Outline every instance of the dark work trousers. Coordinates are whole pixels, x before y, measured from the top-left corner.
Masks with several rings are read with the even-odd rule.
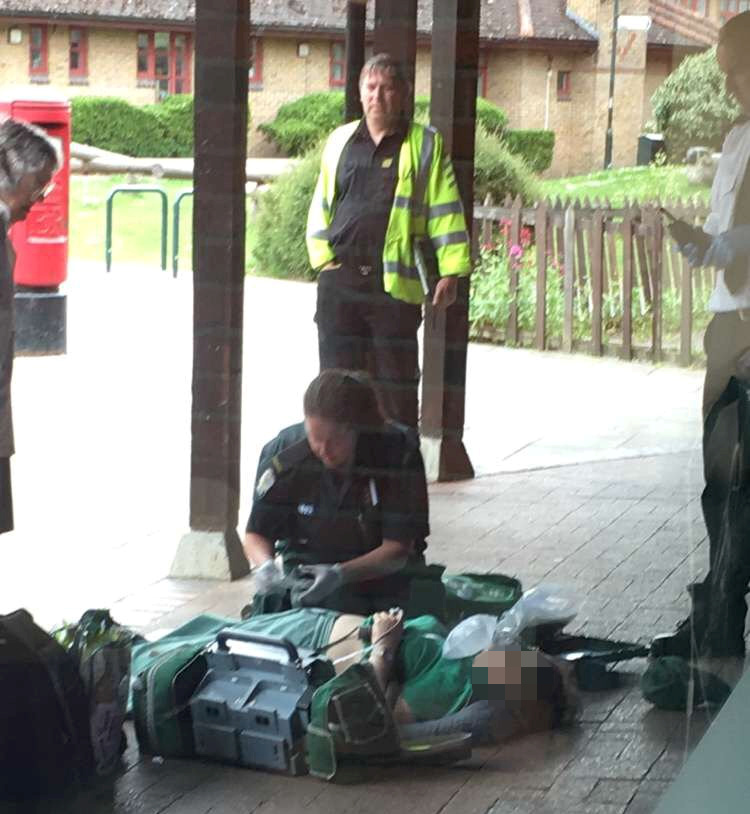
[[[14,529],[11,484],[10,459],[6,458],[0,457],[0,533],[8,532]]]
[[[708,637],[726,636],[737,641],[744,635],[746,609],[745,596],[750,578],[750,486],[746,475],[735,471],[738,462],[738,414],[736,401],[722,409],[707,422],[712,409],[724,392],[731,377],[736,374],[736,361],[750,346],[750,312],[744,321],[737,311],[715,314],[706,331],[704,342],[707,360],[703,399],[704,437],[703,451],[705,486],[701,498],[704,518],[709,537],[709,573],[694,597],[694,609],[709,626]],[[750,428],[741,428],[740,432],[748,433]],[[747,468],[750,461],[745,461],[743,469]]]
[[[315,320],[318,327],[320,369],[340,368],[369,371],[378,389],[383,407],[390,418],[412,427],[418,425],[418,385],[420,377],[417,334],[421,319],[421,306],[400,302],[382,291],[382,276],[377,271],[363,274],[357,269],[341,268],[321,272],[319,277]]]

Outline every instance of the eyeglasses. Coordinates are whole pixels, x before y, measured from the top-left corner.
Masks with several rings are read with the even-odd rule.
[[[48,195],[55,189],[56,183],[51,181],[46,186],[32,194],[30,199],[30,203],[33,204],[48,197]]]

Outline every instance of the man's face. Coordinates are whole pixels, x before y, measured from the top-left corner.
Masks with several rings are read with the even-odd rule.
[[[304,423],[308,442],[313,453],[324,465],[327,469],[338,470],[346,470],[353,461],[356,442],[356,434],[352,429],[346,426],[317,416],[307,416]]]
[[[725,45],[719,45],[717,52],[717,59],[720,67],[725,76],[726,90],[734,96],[742,108],[745,114],[750,114],[750,52],[741,52],[736,48],[731,48]]]
[[[397,122],[402,113],[404,97],[404,90],[400,82],[394,78],[392,74],[375,70],[365,75],[360,84],[360,94],[363,110],[368,121],[383,126],[392,126]]]
[[[10,222],[15,223],[24,220],[34,204],[45,197],[52,189],[51,181],[52,173],[48,170],[44,170],[39,173],[25,175],[13,190],[4,194],[4,199],[10,211]]]

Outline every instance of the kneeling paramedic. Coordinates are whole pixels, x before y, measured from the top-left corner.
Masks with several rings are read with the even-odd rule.
[[[304,422],[283,430],[263,448],[258,469],[253,507],[247,524],[244,550],[254,569],[257,595],[288,592],[293,606],[317,606],[348,613],[367,614],[409,602],[412,577],[423,562],[424,540],[429,533],[427,487],[417,432],[409,428],[384,420],[376,392],[365,374],[333,369],[322,372],[308,387],[304,397]],[[283,556],[283,573],[274,557],[277,549]],[[283,607],[270,605],[265,610],[277,610]]]

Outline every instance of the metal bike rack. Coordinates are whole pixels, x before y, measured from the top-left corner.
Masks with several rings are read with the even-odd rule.
[[[115,196],[121,193],[157,193],[161,199],[161,270],[167,270],[167,232],[168,202],[167,193],[159,187],[143,185],[118,186],[108,195],[106,206],[106,230],[105,245],[106,271],[110,273],[112,261],[112,247],[113,203]]]

